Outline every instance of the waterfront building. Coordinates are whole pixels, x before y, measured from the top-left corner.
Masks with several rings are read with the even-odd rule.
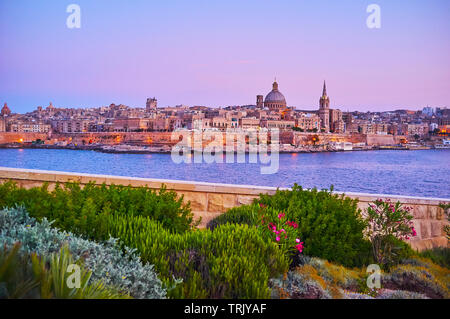
[[[303,111],[295,121],[295,125],[296,127],[305,131],[320,131],[320,118],[318,115],[310,113],[303,113]]]
[[[433,108],[431,107],[424,107],[422,111],[423,114],[429,117],[433,116],[434,114],[435,113]]]
[[[119,118],[113,120],[113,130],[116,132],[127,132],[140,131],[144,131],[148,130],[149,126],[149,123],[150,119],[138,118]]]
[[[242,129],[257,129],[259,126],[260,128],[260,119],[259,119],[255,117],[249,117],[245,118],[241,118],[239,124]]]
[[[0,116],[0,132],[5,132],[6,130],[6,119],[2,116]]]
[[[401,129],[403,135],[410,135],[414,136],[415,135],[422,136],[429,133],[429,125],[427,124],[402,124]]]
[[[331,109],[330,108],[329,113],[330,130],[335,133],[344,133],[345,129],[345,123],[343,120],[343,115],[341,110],[337,109]]]
[[[295,121],[279,120],[262,120],[261,123],[261,127],[272,129],[276,128],[282,130],[292,130],[293,127],[295,127]]]
[[[89,120],[76,119],[78,120],[70,119],[64,119],[66,120],[61,120],[53,121],[52,124],[53,128],[56,132],[63,133],[78,133],[89,132],[90,122]]]
[[[40,122],[28,122],[16,121],[14,122],[9,124],[9,132],[30,133],[49,133],[51,130],[51,125]]]

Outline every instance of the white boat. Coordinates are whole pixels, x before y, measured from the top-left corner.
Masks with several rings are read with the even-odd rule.
[[[443,139],[442,142],[442,144],[437,144],[434,146],[436,150],[437,149],[450,149],[450,140],[448,139]]]

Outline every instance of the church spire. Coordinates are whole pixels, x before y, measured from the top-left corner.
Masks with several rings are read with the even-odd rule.
[[[323,95],[321,96],[325,96],[323,97],[327,96],[326,87],[326,83],[324,79],[323,91]]]

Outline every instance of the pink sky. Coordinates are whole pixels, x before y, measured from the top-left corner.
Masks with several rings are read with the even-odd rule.
[[[316,109],[324,80],[326,80],[332,107],[344,110],[378,111],[402,108],[420,109],[426,106],[445,107],[450,99],[450,19],[450,2],[445,0],[353,1],[349,0],[333,1],[236,1],[133,1],[133,6],[126,1],[84,0],[76,1],[82,9],[82,28],[74,31],[66,27],[66,7],[71,1],[27,1],[1,0],[0,8],[0,103],[7,102],[15,112],[31,111],[39,105],[47,106],[50,101],[58,107],[93,107],[118,103],[144,107],[146,98],[156,96],[160,106],[180,104],[218,106],[254,104],[257,94],[268,94],[275,76],[289,105],[307,109]],[[374,2],[381,6],[382,29],[367,29],[367,5]]]

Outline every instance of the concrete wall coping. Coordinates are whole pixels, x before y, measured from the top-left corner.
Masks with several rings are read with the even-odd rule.
[[[77,181],[81,183],[87,183],[94,180],[96,184],[109,184],[139,186],[147,186],[151,188],[160,188],[162,184],[166,185],[167,189],[182,191],[250,195],[258,195],[261,193],[274,194],[277,189],[286,190],[291,188],[283,188],[248,185],[241,185],[203,182],[160,179],[155,179],[132,177],[83,173],[52,171],[44,170],[0,167],[0,178],[7,179],[12,179],[55,182]],[[383,194],[374,194],[347,192],[333,192],[336,194],[344,194],[349,197],[358,198],[362,201],[373,201],[378,198],[389,198],[394,200],[398,199],[405,204],[412,203],[418,203],[428,205],[438,205],[441,203],[450,203],[450,198],[433,198]]]

